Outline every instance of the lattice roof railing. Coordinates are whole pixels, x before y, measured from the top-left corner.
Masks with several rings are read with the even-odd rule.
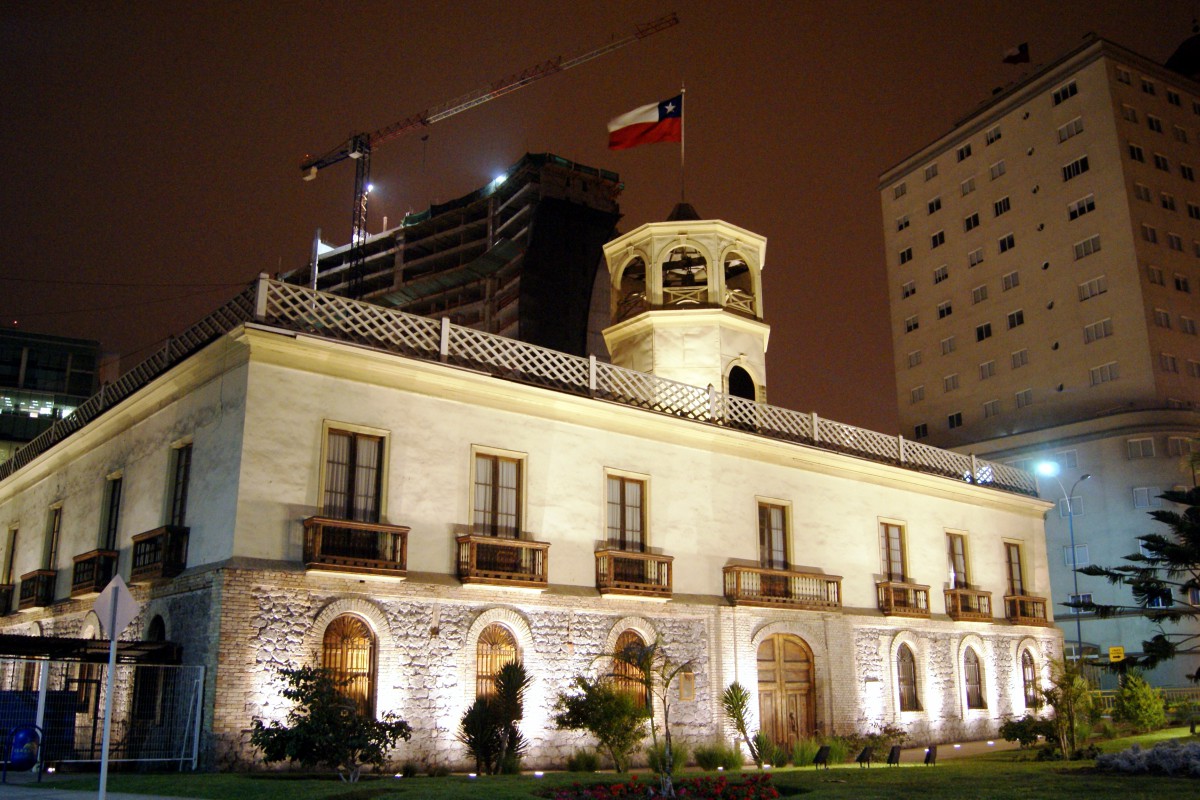
[[[1029,496],[1037,496],[1035,478],[1023,470],[818,417],[652,376],[588,358],[583,358],[437,320],[268,279],[263,277],[218,310],[169,341],[162,349],[92,397],[0,466],[0,479],[4,479],[39,455],[219,336],[249,321],[477,370],[504,379],[649,410],[697,422],[727,427],[778,440],[793,442]]]

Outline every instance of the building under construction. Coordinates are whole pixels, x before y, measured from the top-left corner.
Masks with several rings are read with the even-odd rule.
[[[405,217],[400,225],[367,238],[362,264],[354,266],[350,243],[318,255],[315,277],[311,266],[284,275],[283,280],[429,317],[448,317],[453,323],[578,355],[605,353],[598,331],[608,323],[608,287],[604,275],[597,277],[604,243],[613,238],[620,215],[616,197],[623,188],[616,173],[584,166],[551,154],[527,154],[500,177],[462,197]]]

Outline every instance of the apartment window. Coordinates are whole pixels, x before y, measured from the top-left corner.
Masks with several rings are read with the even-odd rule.
[[[1107,318],[1084,327],[1085,344],[1107,337],[1112,335],[1112,323],[1111,318]]]
[[[952,305],[950,301],[945,301],[937,305],[937,313],[939,320],[952,314]]]
[[[984,418],[987,419],[999,415],[1000,412],[999,399],[993,399],[983,403]]]
[[[1178,366],[1176,357],[1173,355],[1165,353],[1160,353],[1159,360],[1161,370],[1165,372],[1178,373]]]
[[[1052,458],[1059,466],[1062,471],[1077,469],[1078,467],[1077,451],[1073,449],[1056,452]]]
[[[1069,98],[1075,96],[1078,92],[1076,82],[1073,80],[1052,92],[1052,105],[1057,106]]]
[[[1002,237],[998,240],[998,249],[1001,254],[1015,247],[1015,241],[1014,234],[1010,233]]]
[[[1173,603],[1173,598],[1169,589],[1164,589],[1147,598],[1145,607],[1149,609],[1162,609],[1170,607]]]
[[[616,475],[608,475],[606,497],[607,519],[606,529],[608,546],[622,551],[635,552],[643,552],[646,546],[645,525],[646,520],[645,501],[645,489],[646,485],[644,480]]]
[[[1130,72],[1124,69],[1118,68],[1116,70],[1116,80],[1121,83],[1128,85],[1131,84],[1131,77]]]
[[[1015,543],[1006,542],[1004,543],[1009,594],[1013,596],[1024,596],[1022,557],[1021,546]]]
[[[886,522],[880,522],[880,543],[882,562],[882,572],[886,580],[891,581],[904,582],[907,574],[906,567],[904,539],[905,533],[902,525]]]
[[[1196,323],[1194,319],[1186,316],[1181,315],[1179,319],[1180,329],[1183,333],[1191,335],[1196,335],[1197,331],[1196,327]]]
[[[898,681],[900,712],[915,712],[921,710],[917,687],[915,659],[911,650],[907,644],[901,644],[897,651],[896,662]]]
[[[974,191],[976,187],[975,178],[971,177],[964,181],[960,185],[961,193],[964,197]]]
[[[1176,106],[1181,106],[1181,99],[1180,94],[1167,88],[1166,93],[1167,100],[1170,104]]]
[[[1068,205],[1068,210],[1069,220],[1074,220],[1081,216],[1095,210],[1094,194],[1090,194]]]
[[[187,499],[190,480],[190,471],[192,455],[192,444],[188,443],[173,449],[171,454],[172,458],[168,515],[168,524],[181,527],[186,525],[186,513]]]
[[[918,366],[922,361],[922,356],[920,350],[908,352],[907,362],[909,369]]]
[[[1200,220],[1200,205],[1188,201],[1187,206],[1187,212],[1190,219]]]
[[[1074,245],[1074,249],[1075,259],[1078,260],[1090,255],[1100,250],[1100,236],[1097,234]]]
[[[906,333],[913,332],[919,328],[919,322],[918,315],[913,315],[905,319],[905,329]]]
[[[909,227],[910,223],[910,219],[908,215],[905,215],[898,218],[896,222],[896,227],[897,231],[901,231]]]
[[[968,647],[964,653],[963,662],[964,680],[967,704],[967,709],[987,709],[983,688],[982,671],[978,656],[972,648]]]
[[[1027,710],[1038,708],[1041,694],[1037,678],[1037,672],[1034,660],[1029,650],[1023,650],[1020,659],[1023,689],[1025,705]]]
[[[1019,309],[1011,312],[1007,315],[1007,326],[1009,330],[1024,324],[1023,310]]]
[[[943,380],[943,386],[944,392],[948,392],[956,390],[959,388],[959,377],[957,373],[945,376]]]
[[[1147,115],[1147,125],[1150,130],[1159,133],[1163,133],[1162,123],[1160,119],[1152,115]]]
[[[899,256],[899,263],[902,265],[912,260],[913,256],[913,252],[911,246],[900,251]]]
[[[964,218],[964,231],[969,231],[979,226],[980,222],[978,211]]]
[[[902,298],[907,298],[915,294],[916,292],[915,282],[910,280],[902,284]]]
[[[978,326],[977,326],[975,330],[977,342],[981,342],[988,338],[990,338],[992,334],[991,323],[984,323]]]
[[[1072,179],[1089,170],[1088,156],[1083,156],[1068,164],[1062,168],[1064,182]]]
[[[325,463],[322,514],[331,518],[375,523],[381,519],[385,454],[385,436],[329,427],[326,433]]]
[[[947,425],[950,430],[963,426],[963,418],[961,412],[956,412],[947,416]]]
[[[1136,509],[1144,509],[1154,507],[1158,507],[1158,489],[1153,487],[1136,487],[1132,489],[1133,495],[1133,507]]]
[[[986,284],[975,287],[972,291],[972,300],[973,304],[977,304],[987,299],[988,295]]]
[[[1170,165],[1169,160],[1164,154],[1154,153],[1154,164],[1157,169],[1168,172],[1170,171]]]
[[[915,387],[910,390],[910,403],[915,404],[924,400],[925,394],[923,385]]]
[[[1019,286],[1019,275],[1017,271],[1013,271],[1002,276],[1001,281],[1003,291],[1008,291]]]
[[[107,550],[117,550],[118,533],[123,481],[122,476],[118,475],[107,479],[106,483],[103,522],[101,533],[100,549]]]
[[[977,248],[977,249],[970,251],[968,255],[968,261],[969,267],[973,267],[984,261],[984,252],[982,248]]]
[[[998,141],[1002,138],[1001,129],[998,125],[985,132],[985,144],[990,146],[992,144]]]
[[[1147,224],[1142,224],[1141,227],[1142,237],[1146,242],[1153,243],[1157,243],[1158,240],[1156,228]]]
[[[1090,593],[1068,594],[1068,605],[1073,609],[1072,613],[1083,614],[1091,612],[1078,608],[1079,605],[1087,605],[1093,603],[1093,595]]]
[[[1136,110],[1131,106],[1127,105],[1123,105],[1121,111],[1122,117],[1127,121],[1134,123],[1138,123],[1138,118]]]
[[[1176,290],[1186,293],[1190,293],[1190,283],[1188,278],[1184,275],[1176,273],[1174,276],[1174,285]]]
[[[1117,362],[1110,362],[1089,369],[1089,375],[1090,385],[1095,386],[1115,380],[1119,377]]]
[[[1016,406],[1018,409],[1026,407],[1033,403],[1032,388],[1028,388],[1015,394]]]
[[[1060,518],[1064,519],[1070,516],[1078,517],[1083,515],[1084,509],[1081,496],[1073,496],[1068,500],[1064,498],[1056,501]],[[1089,563],[1087,554],[1086,545],[1082,545],[1082,551],[1077,553],[1081,567]],[[1071,550],[1069,546],[1063,547],[1065,565],[1070,566]]]
[[[1193,254],[1200,258],[1200,240],[1193,240]]]
[[[1000,160],[989,167],[990,178],[994,181],[1006,173],[1006,165],[1004,160]]]
[[[1187,132],[1184,128],[1178,126],[1174,126],[1173,131],[1175,140],[1181,143],[1187,144],[1189,140]]]
[[[961,162],[972,155],[971,143],[967,143],[957,149],[956,153],[957,161]]]
[[[474,486],[473,529],[475,533],[506,538],[519,538],[521,521],[522,461],[518,458],[486,453],[476,452],[474,456],[475,469]]]
[[[1058,128],[1058,137],[1060,143],[1064,142],[1083,131],[1083,126],[1082,119],[1078,117]]]
[[[979,370],[980,380],[985,380],[994,376],[995,372],[995,360],[990,360],[979,364]]]
[[[998,217],[1009,211],[1011,207],[1010,198],[1006,196],[997,201],[994,202],[993,206],[994,212],[994,216]]]
[[[1200,361],[1188,360],[1187,363],[1187,374],[1193,378],[1200,378]]]
[[[1127,457],[1130,459],[1138,459],[1153,458],[1155,454],[1154,442],[1152,438],[1127,439]]]
[[[1154,321],[1157,326],[1169,329],[1171,326],[1170,316],[1169,312],[1163,309],[1154,309]]]
[[[931,236],[931,249],[935,249],[945,243],[945,236],[944,231],[939,231]]]
[[[376,637],[364,620],[355,615],[343,614],[331,621],[323,634],[321,665],[338,683],[338,693],[355,705],[358,713],[373,718],[375,691],[375,673],[377,660],[375,656]]]
[[[940,196],[932,198],[927,204],[928,212],[931,215],[941,209],[942,204]]]
[[[1173,457],[1190,455],[1193,450],[1191,440],[1185,437],[1172,436],[1167,438],[1167,445],[1168,455]]]
[[[941,352],[943,356],[950,354],[956,349],[956,343],[954,335],[941,340],[940,347],[941,345]]]
[[[57,569],[58,552],[61,534],[62,506],[59,504],[51,507],[47,527],[43,568],[49,570]]]
[[[1194,182],[1195,178],[1193,169],[1191,166],[1180,163],[1180,175],[1186,180]]]
[[[1010,359],[1012,369],[1017,369],[1027,365],[1028,363],[1028,349],[1022,349],[1011,353]]]
[[[933,281],[935,285],[942,282],[948,278],[948,267],[944,265],[934,270],[933,277]]]
[[[1167,242],[1169,249],[1182,252],[1183,248],[1182,239],[1179,235],[1172,233],[1167,233]]]
[[[924,170],[924,177],[927,182],[938,175],[938,167],[936,163],[934,163],[927,166]]]
[[[1143,78],[1141,80],[1141,90],[1145,93],[1151,95],[1156,95],[1155,83],[1147,79]]]
[[[1159,268],[1152,266],[1148,266],[1147,271],[1148,281],[1152,284],[1161,286],[1165,286],[1165,280],[1163,271]]]
[[[906,183],[902,182],[893,188],[893,195],[894,199],[898,199],[906,194]]]
[[[1131,143],[1128,146],[1131,159],[1140,162],[1145,163],[1145,158],[1143,148],[1135,144]]]
[[[914,426],[914,434],[913,436],[914,440],[918,440],[928,437],[928,427],[927,423],[921,423]]]
[[[1135,184],[1135,195],[1139,200],[1147,202],[1152,202],[1152,194],[1150,188],[1142,184]]]
[[[760,565],[769,569],[785,570],[789,567],[788,556],[786,506],[777,504],[760,502],[758,506],[759,522]]]

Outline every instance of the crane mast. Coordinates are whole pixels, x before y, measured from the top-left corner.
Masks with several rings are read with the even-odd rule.
[[[306,157],[301,164],[304,180],[313,180],[319,171],[347,159],[355,161],[354,201],[350,245],[350,276],[356,293],[361,280],[367,234],[367,217],[370,180],[370,162],[373,149],[410,132],[423,128],[522,88],[542,79],[575,67],[678,24],[678,16],[673,12],[638,26],[632,34],[580,55],[565,59],[561,56],[540,63],[469,93],[424,110],[374,132],[353,134],[347,141],[319,157]]]

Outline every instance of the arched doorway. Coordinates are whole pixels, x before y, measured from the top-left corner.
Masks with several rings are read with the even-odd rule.
[[[343,614],[334,619],[325,630],[322,642],[321,666],[338,681],[340,692],[355,704],[359,714],[369,717],[374,715],[376,661],[375,656],[375,637],[369,626],[362,618],[349,614]]]
[[[756,389],[754,381],[749,372],[742,367],[734,365],[730,370],[728,376],[728,393],[733,396],[752,401],[756,400]]]
[[[757,658],[760,728],[777,744],[791,749],[799,738],[811,736],[816,730],[813,656],[811,650],[803,640],[796,636],[784,634],[776,634],[764,640],[758,648]]]

